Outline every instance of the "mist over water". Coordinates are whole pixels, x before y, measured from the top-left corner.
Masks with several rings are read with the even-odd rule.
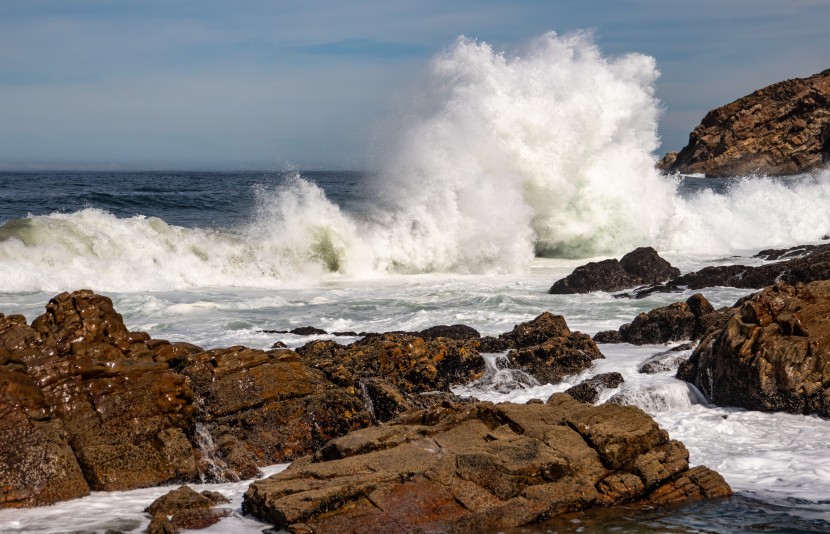
[[[358,209],[329,198],[322,187],[295,171],[279,182],[264,179],[229,200],[229,208],[238,211],[241,202],[252,203],[251,213],[234,224],[187,227],[141,213],[141,197],[113,200],[114,211],[92,207],[5,221],[0,228],[0,271],[5,291],[53,291],[79,287],[125,291],[164,290],[220,286],[271,288],[335,278],[366,279],[406,273],[527,273],[534,257],[579,258],[618,256],[637,246],[650,245],[664,253],[712,255],[817,241],[830,230],[830,172],[787,180],[754,177],[730,181],[724,190],[683,191],[681,178],[661,175],[654,167],[660,104],[653,95],[658,73],[653,58],[638,54],[605,58],[587,32],[560,36],[548,32],[513,54],[494,50],[489,44],[462,37],[433,61],[404,124],[391,139],[379,172],[362,182]],[[198,202],[194,215],[226,193],[224,183],[215,190],[163,199],[171,215]]]

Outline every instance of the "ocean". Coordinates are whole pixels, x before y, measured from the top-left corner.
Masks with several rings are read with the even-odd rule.
[[[413,331],[440,324],[465,324],[495,336],[546,311],[564,316],[571,329],[593,334],[631,321],[640,312],[688,298],[692,293],[654,294],[642,300],[618,299],[608,294],[548,295],[551,284],[587,261],[621,256],[639,246],[652,246],[683,273],[712,265],[762,263],[752,256],[761,249],[823,242],[830,231],[830,172],[778,178],[755,176],[727,179],[661,175],[655,168],[660,106],[653,94],[657,72],[653,59],[636,54],[607,59],[591,43],[547,35],[521,57],[508,58],[481,42],[462,40],[435,60],[428,81],[420,89],[420,102],[375,150],[380,156],[370,173],[292,169],[278,172],[0,172],[0,312],[25,314],[29,322],[42,313],[48,300],[59,292],[87,288],[111,297],[130,330],[146,331],[155,338],[190,342],[206,348],[240,345],[268,350],[278,340],[294,348],[319,337],[265,333],[310,325],[329,331]],[[830,532],[830,421],[813,417],[711,406],[696,389],[666,374],[638,374],[638,364],[666,346],[599,345],[604,355],[589,371],[558,384],[535,384],[492,369],[486,380],[454,390],[486,400],[520,402],[549,396],[595,374],[618,370],[626,380],[617,392],[655,417],[662,427],[688,447],[692,465],[704,464],[721,473],[737,493],[732,499],[668,508],[574,517],[565,522],[528,527],[520,532]],[[140,532],[149,522],[141,510],[168,488],[153,488],[96,495],[32,510],[0,510],[0,532]],[[249,518],[232,517],[207,531],[259,533],[265,526]],[[715,307],[731,305],[751,291],[726,288],[701,290]],[[246,484],[216,485],[239,507]]]

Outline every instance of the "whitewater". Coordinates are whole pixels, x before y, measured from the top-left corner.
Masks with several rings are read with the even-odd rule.
[[[434,60],[407,107],[382,135],[372,173],[286,171],[267,173],[0,173],[0,312],[36,318],[54,294],[86,287],[111,297],[129,329],[149,332],[152,337],[194,343],[207,349],[241,344],[266,350],[279,340],[294,348],[319,337],[265,334],[310,325],[329,331],[413,331],[440,324],[466,324],[494,336],[547,310],[565,317],[571,329],[592,334],[628,323],[637,313],[688,298],[692,294],[654,294],[643,300],[618,299],[609,294],[547,295],[549,285],[587,261],[620,256],[638,246],[651,246],[685,273],[710,265],[762,263],[752,256],[761,249],[822,242],[830,230],[830,171],[783,178],[752,176],[721,180],[663,175],[655,169],[661,106],[654,93],[659,74],[653,58],[637,54],[606,58],[586,32],[560,36],[549,32],[517,52],[499,52],[486,43],[462,37]],[[484,400],[518,402],[547,397],[593,375],[612,370],[622,373],[626,382],[599,400],[621,395],[650,414],[689,449],[693,465],[704,464],[723,474],[738,496],[724,503],[674,509],[656,518],[654,530],[708,528],[712,531],[830,531],[830,422],[815,417],[764,413],[710,405],[696,389],[673,378],[673,371],[648,376],[637,371],[640,363],[666,346],[599,345],[605,357],[587,372],[558,384],[541,384],[493,368],[486,380],[454,390]],[[0,511],[0,532],[141,531],[149,522],[141,510],[167,487],[95,495],[43,509]],[[731,305],[751,291],[710,287],[701,291],[717,307]],[[245,517],[225,518],[213,531],[260,532],[264,525]],[[217,485],[238,510],[246,484]]]

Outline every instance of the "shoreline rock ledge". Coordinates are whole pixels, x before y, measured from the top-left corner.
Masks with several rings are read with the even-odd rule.
[[[731,495],[731,490],[720,475],[702,465],[689,470],[688,452],[681,442],[675,441],[639,408],[607,404],[596,406],[581,403],[561,392],[544,403],[537,401],[526,404],[452,403],[407,413],[384,425],[360,430],[331,441],[316,454],[296,461],[283,472],[252,483],[244,497],[243,511],[293,533],[394,532],[476,532],[536,523],[566,512],[627,503],[661,504]]]
[[[787,80],[766,87],[726,105],[710,111],[690,134],[688,144],[679,152],[669,152],[658,165],[661,170],[687,174],[700,173],[714,177],[735,176],[759,173],[770,175],[790,175],[812,171],[830,161],[830,69],[809,77]]]

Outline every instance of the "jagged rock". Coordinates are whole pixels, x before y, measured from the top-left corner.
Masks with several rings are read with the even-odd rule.
[[[734,176],[761,173],[769,175],[789,175],[811,171],[830,161],[830,69],[807,78],[793,79],[771,85],[719,108],[710,111],[690,134],[688,143],[679,153],[667,155],[658,166],[669,172],[702,173],[708,176]]]
[[[638,369],[638,372],[646,374],[653,374],[676,370],[683,362],[687,361],[694,347],[694,343],[684,343],[673,348],[653,355],[643,362]]]
[[[184,530],[202,529],[214,524],[223,518],[232,515],[232,509],[214,509],[214,505],[229,502],[227,498],[217,492],[206,491],[198,493],[188,486],[182,486],[156,499],[145,511],[151,515],[152,520],[146,531],[149,534],[174,534]]]
[[[120,315],[115,312],[110,299],[84,290],[58,295],[49,302],[46,313],[33,321],[31,328],[18,321],[17,328],[3,330],[1,343],[9,354],[3,359],[12,362],[25,388],[15,387],[16,405],[25,408],[28,426],[18,417],[19,438],[29,440],[32,447],[16,457],[23,462],[49,454],[43,468],[33,468],[32,475],[20,476],[18,464],[9,471],[13,477],[8,492],[16,506],[42,504],[38,492],[48,493],[52,501],[85,493],[88,489],[99,490],[129,489],[191,478],[196,475],[195,458],[187,436],[193,425],[193,395],[185,378],[171,371],[166,363],[155,362],[147,333],[127,331]],[[45,471],[55,476],[44,487],[40,478]],[[86,485],[77,482],[76,465],[80,467]],[[31,381],[22,380],[23,372]]]
[[[445,337],[429,340],[408,334],[390,333],[379,335],[372,335],[346,346],[340,345],[332,341],[320,341],[309,343],[297,350],[306,365],[321,371],[329,380],[342,387],[351,388],[365,395],[365,402],[373,406],[377,420],[384,421],[405,410],[432,405],[436,397],[422,395],[428,392],[443,392],[449,394],[451,385],[468,383],[483,376],[485,364],[478,351],[478,342],[474,340],[458,340]]]
[[[510,351],[507,356],[509,368],[519,369],[529,374],[541,383],[548,383],[555,384],[562,380],[565,376],[577,374],[590,368],[594,360],[604,358],[593,340],[588,335],[575,331],[568,336],[554,337],[540,344],[528,347]]]
[[[444,405],[409,413],[385,425],[358,431],[330,442],[316,457],[299,460],[282,473],[253,483],[244,496],[243,511],[291,532],[386,532],[433,531],[474,532],[525,525],[572,510],[647,500],[653,495],[706,496],[710,494],[727,495],[731,492],[724,480],[688,469],[688,453],[681,443],[670,440],[651,418],[637,408],[606,405],[595,407],[580,403],[565,394],[556,394],[546,403]]]
[[[55,502],[87,495],[89,488],[59,421],[50,417],[50,409],[40,389],[27,373],[22,358],[40,350],[43,339],[26,324],[22,316],[4,316],[0,313],[0,508],[49,505]]]
[[[518,349],[526,348],[543,343],[552,338],[558,338],[571,336],[571,332],[563,316],[559,315],[555,315],[549,312],[544,312],[532,320],[527,322],[516,325],[511,331],[500,335],[498,339],[505,344],[507,348]]]
[[[613,292],[650,284],[657,284],[681,275],[679,269],[672,267],[667,261],[660,257],[652,247],[641,247],[623,256],[620,260],[610,259],[597,262],[592,262],[576,268],[573,273],[553,284],[549,291],[550,294],[565,294],[584,293],[596,291]]]
[[[738,312],[731,317],[725,327],[708,335],[700,344],[686,364],[680,366],[678,377],[694,384],[715,404],[744,407],[749,409],[821,415],[830,418],[830,281],[818,281],[805,285],[792,286],[782,282],[743,300]]]
[[[332,384],[321,372],[306,366],[295,352],[285,349],[264,351],[238,346],[225,349],[216,349],[187,356],[181,373],[187,377],[202,406],[200,417],[219,446],[220,460],[233,462],[229,468],[251,473],[251,464],[264,465],[288,461],[313,451],[330,439],[370,424],[371,418],[357,390]]]
[[[596,334],[593,339],[597,342],[608,343],[624,342],[637,345],[650,344],[659,344],[682,340],[698,340],[709,330],[723,324],[728,317],[728,310],[716,311],[702,294],[697,293],[684,302],[680,302],[641,313],[630,323],[621,326],[617,332],[611,331],[606,331]]]
[[[600,396],[603,390],[617,388],[625,381],[619,372],[610,372],[597,375],[583,381],[577,385],[570,388],[564,392],[580,402],[590,404],[596,403]]]

